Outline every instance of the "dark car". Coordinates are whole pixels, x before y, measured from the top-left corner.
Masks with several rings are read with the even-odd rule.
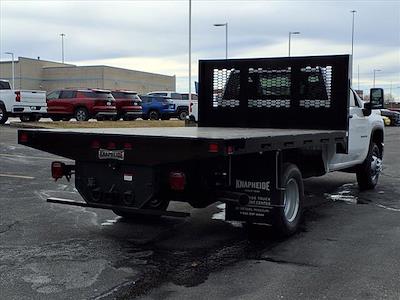
[[[386,109],[382,109],[381,111],[381,115],[384,116],[388,117],[390,120],[390,125],[393,126],[400,126],[400,112],[398,112],[391,110]]]
[[[123,118],[123,120],[134,120],[137,118],[142,116],[142,105],[141,107],[142,102],[140,98],[136,92],[132,91],[120,90],[116,90],[111,92],[116,101],[117,115],[117,119]]]
[[[145,120],[149,119],[152,120],[156,120],[160,119],[167,120],[175,115],[175,106],[169,98],[165,97],[155,96],[141,95],[143,115],[142,118]]]
[[[117,115],[116,104],[115,100],[110,91],[98,89],[64,89],[60,90],[51,91],[47,96],[47,108],[48,116],[54,121],[64,120],[67,121],[74,117],[78,121],[86,121],[91,118],[95,118],[98,120],[111,119],[115,119]]]

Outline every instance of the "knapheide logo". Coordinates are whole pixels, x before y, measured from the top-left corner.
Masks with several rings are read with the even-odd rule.
[[[254,189],[261,190],[270,191],[270,181],[258,182],[260,181],[250,181],[236,179],[236,189]]]

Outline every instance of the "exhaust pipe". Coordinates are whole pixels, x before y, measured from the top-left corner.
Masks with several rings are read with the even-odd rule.
[[[238,204],[242,206],[247,206],[250,200],[250,199],[248,195],[244,193],[235,192],[229,191],[220,191],[216,193],[216,200],[221,202],[228,203],[233,203]]]

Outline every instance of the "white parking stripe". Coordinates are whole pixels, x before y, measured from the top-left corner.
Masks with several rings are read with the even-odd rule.
[[[38,159],[51,160],[55,160],[55,158],[44,157],[36,156],[30,156],[18,155],[2,154],[1,152],[0,157],[2,156],[4,157],[19,158]],[[62,160],[66,160],[65,158]]]
[[[0,177],[18,178],[25,179],[33,179],[36,177],[26,176],[21,175],[9,174],[1,174],[0,172]]]

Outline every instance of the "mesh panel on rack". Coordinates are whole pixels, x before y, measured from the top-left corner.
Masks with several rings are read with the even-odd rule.
[[[253,69],[255,68],[249,68],[248,84],[248,107],[253,108],[260,108],[264,107],[269,108],[275,107],[276,108],[289,108],[291,103],[291,66],[284,69],[273,69],[269,68],[265,69],[261,68]]]
[[[325,67],[317,66],[314,67],[308,66],[301,69],[300,88],[300,97],[299,106],[307,108],[331,108],[331,99],[332,77],[333,70],[332,66],[323,66]]]
[[[230,107],[234,108],[239,106],[240,84],[240,70],[233,69],[213,69],[213,107]]]

